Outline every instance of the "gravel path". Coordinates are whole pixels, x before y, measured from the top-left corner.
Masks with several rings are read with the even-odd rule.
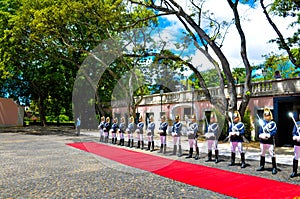
[[[83,141],[98,141],[94,138],[89,136],[74,136],[74,134],[63,131],[39,134],[38,130],[33,133],[29,130],[25,132],[0,133],[0,198],[230,198],[230,197],[195,187],[123,165],[73,148],[66,145],[68,143]],[[258,161],[247,161],[249,167],[242,169],[238,166],[228,167],[229,158],[224,156],[218,164],[211,162],[205,162],[204,159],[197,160],[181,158],[175,156],[166,156],[165,157],[228,170],[253,175],[300,185],[300,177],[290,179],[291,166],[287,165],[279,165],[280,172],[276,175],[272,175],[270,171],[258,172],[255,171],[258,165]],[[151,154],[164,156],[156,152]],[[151,153],[146,151],[138,150],[145,153]],[[171,152],[171,148],[167,151]]]

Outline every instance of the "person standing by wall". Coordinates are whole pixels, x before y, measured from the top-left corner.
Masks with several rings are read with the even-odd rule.
[[[77,117],[76,126],[76,128],[77,136],[81,135],[80,134],[81,126],[81,122],[80,117]]]
[[[162,151],[165,155],[166,151],[166,147],[167,147],[166,145],[167,141],[166,143],[167,133],[168,123],[166,122],[166,118],[167,117],[163,116],[161,117],[161,121],[158,133],[159,133],[160,137],[161,144],[159,153],[162,153]]]

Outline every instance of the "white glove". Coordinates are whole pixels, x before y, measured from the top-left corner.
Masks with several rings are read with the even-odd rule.
[[[267,137],[266,133],[263,133],[259,135],[259,138],[263,139],[267,139]]]
[[[266,138],[270,138],[270,134],[266,134]]]
[[[172,132],[172,136],[176,136],[178,134],[176,132]]]

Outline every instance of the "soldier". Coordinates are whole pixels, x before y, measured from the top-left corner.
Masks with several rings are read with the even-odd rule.
[[[158,133],[159,133],[161,142],[160,150],[159,153],[162,153],[162,151],[165,155],[166,151],[166,139],[168,124],[165,120],[166,120],[165,116],[162,116],[161,119],[161,121]]]
[[[124,146],[124,138],[125,124],[125,119],[123,116],[121,119],[121,122],[119,126],[118,133],[119,131],[119,136],[120,140],[119,145]]]
[[[106,119],[103,130],[104,134],[104,142],[107,143],[108,143],[109,136],[110,126],[110,118],[108,117],[106,117]]]
[[[151,152],[154,151],[154,135],[155,123],[153,121],[153,116],[150,116],[149,120],[150,122],[148,125],[147,131],[148,141],[148,146],[147,150],[150,150]],[[151,146],[151,151],[150,149]]]
[[[142,116],[140,116],[139,119],[139,123],[137,124],[137,128],[135,132],[136,134],[137,132],[137,140],[138,138],[137,148],[141,148],[142,149],[144,148],[143,135],[144,122],[143,121]]]
[[[134,118],[132,115],[129,119],[128,128],[127,126],[126,132],[128,136],[128,144],[127,146],[131,148],[133,147],[134,142],[133,138],[134,122]]]
[[[234,111],[233,116],[233,118],[231,118],[232,122],[229,128],[230,143],[231,149],[231,163],[227,166],[231,166],[235,165],[235,162],[236,148],[238,148],[238,150],[241,155],[241,159],[242,165],[241,163],[241,168],[245,168],[246,167],[245,160],[245,154],[243,150],[243,144],[242,146],[243,140],[243,136],[245,132],[244,125],[241,121],[241,117],[238,111]]]
[[[293,170],[291,175],[289,176],[292,178],[297,176],[298,160],[300,156],[300,121],[297,122],[293,119],[295,123],[292,133],[293,137],[294,145],[294,153],[293,166]],[[300,118],[300,113],[299,115],[299,120]]]
[[[112,132],[111,130],[112,134],[112,144],[116,144],[117,140],[117,134],[116,136],[117,132],[118,128],[119,128],[118,124],[118,120],[119,119],[115,118],[113,120],[112,129],[111,127]]]
[[[178,144],[178,157],[182,156],[181,142],[181,138],[182,122],[181,124],[179,115],[176,115],[175,117],[175,121],[172,128],[173,145],[173,153],[170,155],[176,155],[177,149],[177,142]]]
[[[105,122],[105,118],[103,115],[101,118],[100,124],[99,122],[98,128],[100,131],[100,140],[98,141],[103,142],[104,140],[104,130],[103,132]]]
[[[207,128],[207,133],[206,131],[204,135],[205,137],[207,142],[208,152],[208,158],[205,162],[212,161],[212,149],[216,150],[215,151],[215,163],[218,163],[219,161],[218,156],[219,152],[217,147],[218,143],[218,140],[219,126],[217,122],[217,118],[215,113],[213,112],[211,112],[210,118],[210,122]]]
[[[196,154],[194,158],[196,160],[200,159],[199,158],[199,150],[197,142],[198,136],[198,124],[196,122],[196,116],[194,115],[192,115],[191,119],[191,123],[189,125],[187,132],[189,145],[190,149],[189,150],[189,155],[185,158],[192,158],[193,154],[193,149],[195,145]]]
[[[273,120],[272,112],[269,108],[265,108],[264,110],[263,117],[264,119],[259,122],[261,126],[258,133],[258,137],[260,138],[260,146],[261,152],[260,163],[260,167],[256,170],[258,171],[262,171],[264,170],[265,160],[265,155],[267,150],[268,150],[270,155],[272,158],[272,174],[276,174],[277,172],[276,160],[275,155],[274,146],[275,148],[275,136],[277,132],[277,128],[276,124]]]

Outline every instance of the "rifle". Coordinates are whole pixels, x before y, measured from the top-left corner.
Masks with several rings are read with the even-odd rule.
[[[294,116],[292,112],[289,112],[289,116],[291,117],[293,121],[295,126],[296,126],[299,137],[300,135],[300,130],[299,125],[298,127],[296,120],[295,122]]]

